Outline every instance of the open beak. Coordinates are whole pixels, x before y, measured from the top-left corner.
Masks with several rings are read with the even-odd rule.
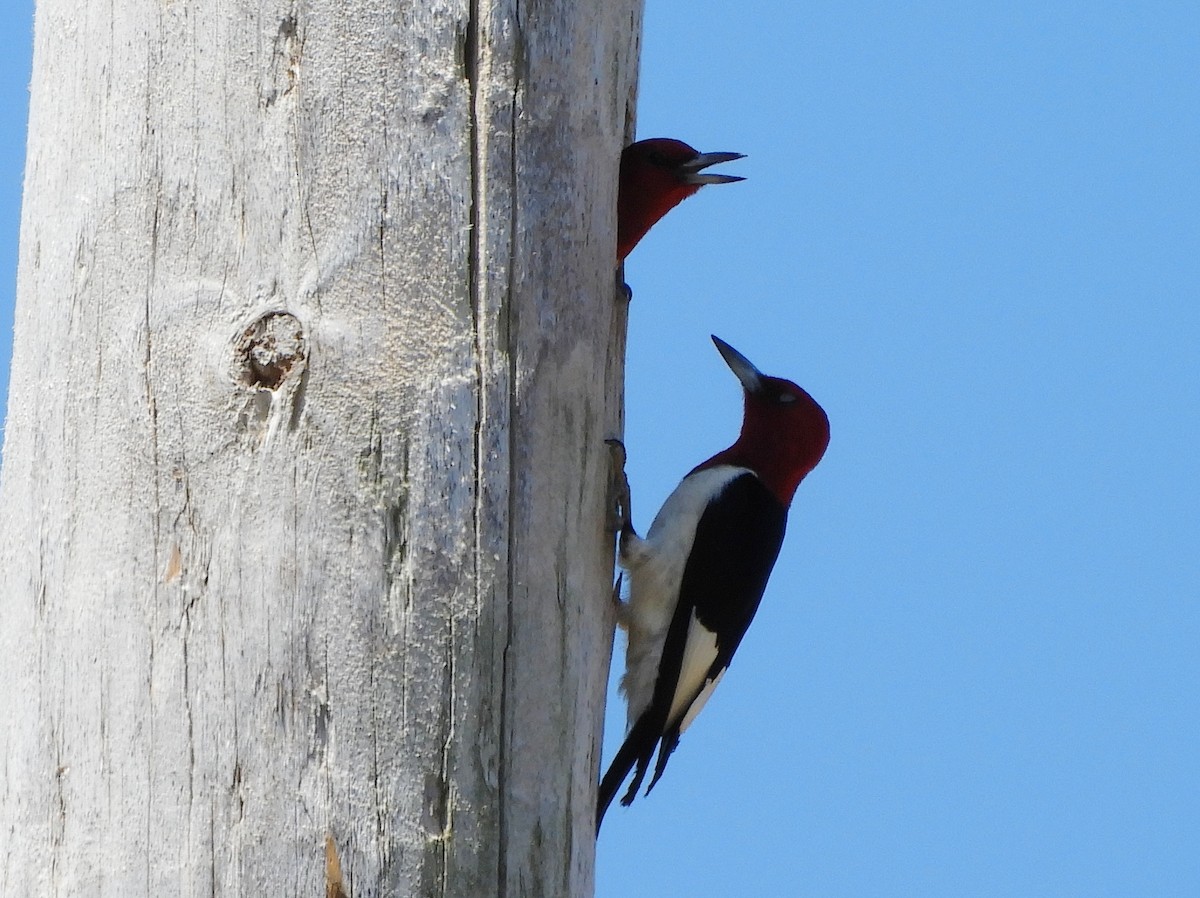
[[[678,166],[681,179],[686,183],[694,185],[703,185],[729,183],[745,180],[743,177],[711,173],[702,173],[702,170],[714,165],[744,158],[744,154],[729,152],[701,153],[694,158]]]
[[[763,387],[763,376],[755,366],[743,355],[727,343],[714,335],[711,338],[725,361],[730,368],[737,377],[748,394],[758,393]]]

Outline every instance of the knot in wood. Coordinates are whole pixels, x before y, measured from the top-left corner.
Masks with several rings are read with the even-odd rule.
[[[241,382],[250,387],[275,391],[290,377],[295,377],[303,372],[306,362],[306,346],[303,327],[300,321],[292,314],[280,311],[271,311],[263,314],[245,329],[238,339],[237,350]]]

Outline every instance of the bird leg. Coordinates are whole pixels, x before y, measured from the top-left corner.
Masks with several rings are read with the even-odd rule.
[[[612,461],[610,469],[608,515],[607,524],[609,531],[619,534],[622,544],[627,539],[626,532],[633,532],[631,515],[629,482],[625,472],[626,452],[623,442],[617,439],[605,439],[612,456]]]
[[[619,573],[613,587],[612,596],[612,602],[615,614],[616,622],[617,627],[624,631],[628,631],[630,624],[630,617],[629,604],[621,599],[621,590],[623,582],[623,573]]]
[[[609,504],[609,513],[608,524],[611,531],[618,534],[618,556],[624,556],[629,539],[637,539],[632,523],[630,488],[625,470],[626,452],[623,442],[616,439],[605,440],[612,454],[612,465],[610,469]],[[612,600],[616,614],[617,625],[622,629],[628,629],[629,621],[628,605],[621,600],[621,589],[623,582],[623,574],[619,574],[612,591]]]

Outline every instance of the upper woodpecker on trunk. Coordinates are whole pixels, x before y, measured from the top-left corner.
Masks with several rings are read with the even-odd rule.
[[[622,153],[619,178],[618,213],[618,261],[622,261],[655,223],[675,206],[707,184],[728,183],[745,180],[741,177],[701,172],[707,167],[741,158],[743,154],[727,152],[703,153],[680,141],[666,138],[653,138],[630,144]]]
[[[714,335],[717,348],[744,388],[744,417],[740,435],[733,445],[694,468],[667,499],[644,539],[637,536],[627,516],[620,535],[620,561],[628,580],[628,602],[620,606],[619,621],[627,630],[626,670],[620,686],[628,701],[627,736],[599,786],[596,826],[632,769],[635,776],[620,803],[631,804],[657,748],[658,756],[647,794],[659,779],[683,731],[690,725],[716,687],[755,614],[783,540],[788,509],[798,484],[819,463],[829,442],[829,424],[826,414],[807,392],[789,380],[762,375],[745,357]]]

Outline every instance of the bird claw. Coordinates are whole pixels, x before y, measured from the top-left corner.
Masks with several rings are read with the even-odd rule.
[[[628,604],[621,599],[621,590],[623,583],[623,573],[619,573],[613,587],[612,596],[612,601],[614,609],[617,626],[623,630],[628,630],[629,626],[629,613]]]
[[[610,470],[608,524],[609,532],[624,534],[627,529],[632,531],[630,499],[630,488],[625,469],[627,454],[623,442],[618,439],[606,439],[605,442],[609,447],[612,457],[612,466]]]

